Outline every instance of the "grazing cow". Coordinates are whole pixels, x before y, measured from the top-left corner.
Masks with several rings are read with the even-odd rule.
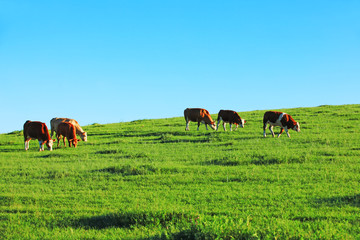
[[[35,121],[28,121],[30,120],[26,121],[24,125],[23,130],[25,145],[25,150],[29,150],[29,141],[32,139],[37,139],[39,142],[39,151],[44,151],[44,145],[45,143],[48,149],[48,150],[52,151],[53,141],[50,137],[46,124],[41,122]]]
[[[270,125],[269,129],[274,138],[276,136],[275,135],[273,131],[273,126],[280,126],[281,128],[280,132],[279,132],[278,136],[279,138],[285,128],[285,131],[288,137],[290,137],[288,130],[291,129],[296,130],[294,131],[300,132],[300,127],[299,123],[294,120],[290,115],[282,112],[271,111],[267,111],[264,115],[263,122],[263,128],[264,132],[263,133],[264,137],[266,137],[266,135],[265,131],[267,127],[267,123],[268,124]]]
[[[186,126],[185,130],[189,131],[189,123],[190,121],[199,123],[198,124],[198,126],[197,130],[199,130],[200,123],[205,123],[206,129],[207,130],[208,130],[207,125],[211,125],[210,126],[214,131],[216,128],[215,122],[212,119],[209,113],[206,109],[198,108],[188,108],[184,110],[184,115],[186,122]]]
[[[240,124],[240,127],[244,128],[244,124],[247,122],[243,119],[241,119],[241,118],[237,112],[230,110],[220,110],[218,114],[216,131],[218,129],[221,119],[223,122],[223,127],[225,132],[226,130],[226,123],[229,123],[230,125],[230,131],[232,131],[232,124],[235,124],[236,126],[236,130]]]
[[[86,142],[87,140],[87,133],[84,131],[83,130],[77,121],[73,119],[67,118],[54,118],[50,120],[51,128],[51,138],[53,135],[54,131],[57,132],[58,126],[61,122],[68,122],[74,125],[76,129],[76,133],[80,136],[82,140]]]
[[[69,145],[70,148],[71,146],[71,144],[76,148],[78,140],[76,137],[76,130],[74,125],[70,123],[66,122],[63,122],[59,124],[57,130],[56,135],[58,142],[57,147],[59,147],[61,136],[63,136],[63,142],[65,147],[66,147],[65,140],[65,138],[67,138]]]

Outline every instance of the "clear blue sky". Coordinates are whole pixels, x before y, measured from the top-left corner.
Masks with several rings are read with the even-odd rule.
[[[181,0],[167,1],[129,0],[79,1],[0,0],[0,98],[1,104],[0,133],[21,130],[26,120],[39,120],[48,123],[52,117],[69,117],[77,119],[81,125],[96,123],[111,123],[131,120],[182,116],[185,107],[203,107],[216,114],[221,108],[243,111],[316,106],[324,104],[349,104],[360,103],[360,1],[347,0],[321,1],[306,0],[290,1],[208,1]]]

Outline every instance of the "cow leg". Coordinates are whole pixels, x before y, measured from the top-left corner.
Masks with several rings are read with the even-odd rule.
[[[266,137],[266,134],[267,122],[264,122],[263,129],[263,136]]]
[[[273,137],[275,137],[274,131],[273,130],[273,126],[271,125],[270,124],[269,129]]]
[[[226,124],[227,123],[223,122],[223,128],[225,132],[226,130]]]
[[[208,129],[207,125],[209,124],[205,123],[206,130],[208,130]]]
[[[25,150],[27,151],[29,148],[29,143],[30,139],[26,140],[25,141]]]
[[[232,123],[229,123],[230,127],[230,131],[232,131]]]
[[[66,148],[65,137],[65,136],[63,136],[63,144]]]
[[[280,137],[284,130],[284,128],[281,128],[281,129],[278,135],[278,139]],[[287,133],[287,130],[286,131]]]
[[[288,137],[290,138],[290,136],[289,132],[287,128],[285,128],[285,131]]]
[[[199,132],[199,127],[201,123],[202,122],[198,122],[197,132],[198,130]]]
[[[186,121],[186,126],[185,131],[189,131],[189,122],[191,121]]]
[[[59,147],[59,145],[61,137],[58,135],[56,135],[57,139],[57,147]]]
[[[217,131],[220,123],[220,119],[219,118],[217,122],[216,131]]]
[[[235,132],[237,130],[239,125],[237,123],[236,125]]]
[[[41,140],[39,140],[39,151],[44,151],[44,142]]]

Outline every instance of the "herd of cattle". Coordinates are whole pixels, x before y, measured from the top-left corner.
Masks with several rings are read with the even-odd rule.
[[[197,131],[201,123],[205,123],[206,130],[208,124],[213,130],[218,130],[219,124],[223,120],[223,126],[225,132],[226,130],[226,123],[230,123],[230,131],[232,131],[232,124],[235,124],[237,129],[239,125],[243,128],[246,121],[239,116],[237,112],[230,110],[220,110],[218,114],[217,125],[215,123],[212,119],[209,113],[206,109],[198,108],[188,108],[184,110],[184,115],[186,123],[186,127],[185,130],[189,130],[189,122],[197,122],[198,126]],[[279,138],[285,129],[288,137],[290,137],[288,130],[291,129],[300,132],[300,127],[299,123],[294,120],[290,115],[283,112],[268,111],[264,114],[263,121],[263,134],[265,138],[266,136],[265,131],[268,125],[270,125],[269,129],[274,138],[275,136],[273,131],[273,127],[277,126],[281,127],[280,133],[278,135]]]
[[[67,138],[70,148],[72,144],[75,148],[77,146],[77,142],[81,140],[87,141],[87,134],[81,127],[76,120],[67,118],[54,118],[50,120],[51,128],[51,137],[45,123],[40,122],[36,121],[26,121],[24,125],[23,131],[25,144],[25,150],[29,150],[29,141],[32,139],[37,139],[39,142],[39,150],[42,151],[44,150],[44,144],[47,146],[48,150],[52,150],[53,143],[56,139],[52,139],[53,133],[56,132],[56,137],[58,142],[57,146],[59,147],[61,137],[63,137],[63,142],[65,146],[65,138]],[[77,139],[76,134],[78,134],[81,139]]]
[[[53,143],[56,139],[52,139],[53,133],[56,132],[56,136],[58,142],[57,146],[58,148],[62,136],[64,145],[66,146],[65,141],[66,137],[70,148],[72,144],[75,148],[77,146],[77,142],[81,140],[87,141],[87,134],[81,127],[76,120],[68,118],[54,118],[50,120],[51,128],[51,136],[46,125],[47,124],[36,121],[26,121],[23,129],[25,145],[25,150],[29,150],[29,141],[36,138],[39,142],[39,150],[43,152],[45,144],[49,150],[52,150]],[[230,131],[232,131],[232,125],[235,124],[237,129],[239,125],[243,128],[246,121],[240,117],[237,112],[230,110],[220,110],[218,114],[217,126],[206,109],[200,108],[188,108],[184,110],[184,115],[186,123],[185,131],[189,131],[189,122],[198,122],[198,130],[201,123],[205,124],[206,130],[208,124],[212,129],[217,130],[221,121],[223,121],[223,126],[225,132],[226,130],[226,123],[230,123]],[[288,137],[290,137],[288,130],[291,129],[300,132],[300,125],[290,115],[283,112],[268,111],[264,114],[263,121],[263,136],[266,137],[265,131],[268,125],[270,125],[269,129],[273,137],[275,137],[273,127],[277,126],[281,127],[278,137],[285,131]],[[81,139],[77,139],[76,134],[80,136]]]

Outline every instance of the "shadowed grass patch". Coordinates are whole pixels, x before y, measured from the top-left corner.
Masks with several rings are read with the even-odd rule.
[[[73,227],[89,229],[119,228],[130,228],[136,226],[146,226],[151,225],[156,226],[160,225],[165,228],[167,224],[175,225],[187,221],[193,217],[187,213],[175,212],[128,212],[126,213],[116,213],[104,215],[89,217],[85,217],[81,218],[75,222]]]
[[[336,206],[349,205],[360,208],[360,194],[355,194],[357,195],[342,196],[338,196],[334,197],[317,199],[316,202],[319,204],[324,204],[330,206]]]
[[[45,178],[52,179],[61,179],[67,177],[68,177],[72,174],[70,172],[63,170],[49,170],[51,171],[47,171],[45,175]]]
[[[139,175],[143,175],[152,174],[160,172],[159,168],[156,167],[151,165],[123,165],[119,166],[115,166],[102,169],[95,171],[102,172],[107,172],[113,174],[120,174],[124,176]]]

